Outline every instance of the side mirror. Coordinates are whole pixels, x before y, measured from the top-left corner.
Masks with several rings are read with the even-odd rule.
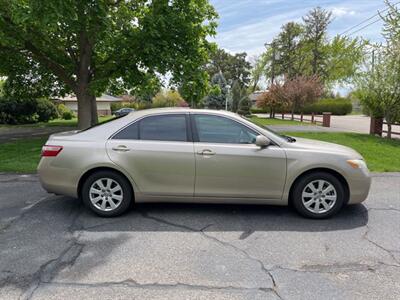
[[[256,138],[256,142],[255,144],[260,147],[263,148],[264,148],[271,144],[270,140],[266,137],[262,135],[258,135]]]

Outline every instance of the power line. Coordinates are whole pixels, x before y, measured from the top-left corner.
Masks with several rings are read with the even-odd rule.
[[[338,35],[341,36],[347,33],[361,25],[373,19],[377,16],[386,11],[391,7],[387,7],[381,11],[378,11],[377,13],[370,17],[355,25],[349,28],[343,32]],[[378,18],[380,19],[373,21],[373,22],[366,25],[352,33],[348,34],[351,35],[364,29],[376,23],[382,19]],[[394,6],[400,4],[400,1],[394,4],[392,5]]]
[[[366,28],[382,20],[380,18],[376,20],[370,23],[369,23],[366,25],[355,31],[348,34],[347,36],[349,36],[353,35],[358,32],[361,31]]]

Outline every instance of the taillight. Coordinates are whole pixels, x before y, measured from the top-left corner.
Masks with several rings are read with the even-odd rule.
[[[42,148],[41,156],[44,157],[54,157],[58,155],[61,151],[64,148],[61,146],[56,146],[48,145],[44,145]]]

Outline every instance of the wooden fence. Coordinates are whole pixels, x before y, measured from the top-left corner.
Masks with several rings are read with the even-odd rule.
[[[382,118],[377,118],[371,117],[370,128],[370,134],[382,136],[384,134],[388,134],[388,125],[386,121]],[[395,131],[391,131],[391,135],[400,135],[400,132]],[[392,126],[400,126],[400,123],[393,123]]]
[[[277,119],[288,120],[293,120],[297,121],[310,123],[314,124],[321,125],[324,127],[330,127],[331,119],[331,115],[333,115],[329,112],[325,113],[321,114],[323,115],[313,113],[310,115],[304,115],[302,112],[300,115],[296,115],[291,113],[283,113],[275,114],[275,118]]]

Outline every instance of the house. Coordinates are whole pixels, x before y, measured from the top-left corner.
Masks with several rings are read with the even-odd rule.
[[[97,97],[96,98],[98,115],[111,115],[111,104],[114,103],[119,103],[123,101],[123,99],[121,98],[115,97],[110,95],[102,94],[101,96]],[[57,99],[56,101],[63,104],[76,113],[78,109],[78,104],[77,99],[75,95],[68,95],[68,96],[61,98]]]
[[[268,91],[269,90],[259,90],[254,92],[249,95],[249,98],[252,104],[252,107],[256,107],[256,103],[259,96],[264,93]]]

